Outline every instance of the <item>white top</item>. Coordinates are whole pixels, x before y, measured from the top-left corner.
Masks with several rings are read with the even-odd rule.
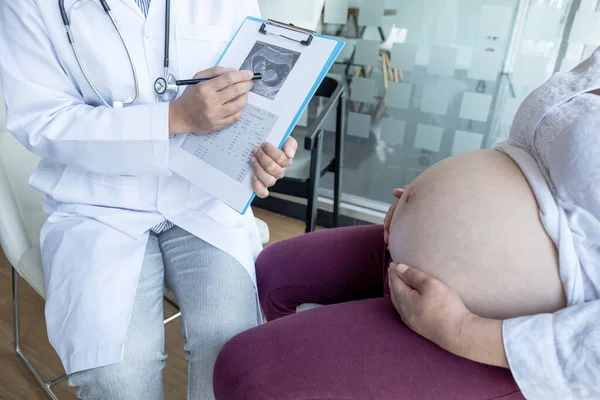
[[[262,248],[258,230],[251,211],[242,216],[169,169],[168,103],[159,103],[153,89],[154,80],[163,74],[165,0],[152,0],[146,18],[134,0],[109,0],[109,5],[129,47],[139,79],[140,97],[135,106],[112,109],[102,105],[83,75],[67,38],[57,1],[18,0],[0,2],[0,80],[7,107],[7,127],[19,141],[43,160],[29,182],[46,195],[45,210],[49,216],[41,232],[41,249],[47,297],[46,316],[48,335],[68,374],[122,361],[123,346],[150,229],[168,220],[234,257],[246,268],[251,278],[255,280],[254,261]],[[246,16],[260,16],[257,0],[180,0],[172,3],[171,22],[170,71],[180,79],[191,78],[196,72],[212,67]],[[66,0],[65,5],[77,47],[87,72],[101,94],[108,102],[125,101],[134,94],[134,82],[129,61],[117,32],[97,0]],[[261,321],[257,300],[257,322]]]
[[[524,101],[515,118],[509,139],[497,148],[509,155],[520,167],[530,183],[540,206],[540,216],[546,230],[558,249],[560,274],[568,304],[567,308],[552,314],[544,314],[506,320],[503,326],[503,337],[510,368],[524,396],[530,400],[600,399],[600,96],[586,93],[600,88],[600,48],[590,58],[570,72],[557,74],[535,91]]]

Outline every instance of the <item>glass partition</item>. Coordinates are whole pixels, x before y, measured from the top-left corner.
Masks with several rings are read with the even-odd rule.
[[[555,72],[571,68],[588,55],[600,42],[600,15],[596,0],[325,0],[319,21],[318,31],[345,39],[346,47],[330,73],[345,81],[349,88],[344,177],[343,182],[344,202],[372,210],[385,211],[391,201],[391,188],[404,186],[431,165],[449,156],[474,149],[487,148],[506,138],[516,110],[523,98]],[[332,181],[326,176],[321,183],[321,195],[331,197]],[[333,133],[326,134],[325,149],[332,151]],[[309,113],[317,113],[320,105],[312,103]],[[264,17],[269,18],[269,10],[262,9]]]

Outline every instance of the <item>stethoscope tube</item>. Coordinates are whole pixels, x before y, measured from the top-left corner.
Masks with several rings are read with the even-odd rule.
[[[164,55],[164,72],[163,77],[159,77],[154,84],[154,89],[156,93],[162,101],[167,102],[174,100],[178,96],[179,87],[177,80],[173,74],[169,73],[169,63],[170,41],[170,0],[166,0],[165,21],[165,32]]]
[[[133,74],[135,87],[135,95],[132,100],[124,103],[114,101],[112,106],[105,100],[91,80],[82,63],[70,26],[70,22],[64,6],[64,0],[58,0],[61,15],[67,34],[71,46],[78,64],[88,83],[94,92],[106,107],[113,107],[117,105],[122,106],[126,106],[134,104],[139,99],[139,82],[134,62],[130,50],[118,25],[112,15],[111,10],[106,1],[107,0],[99,0],[99,1],[105,12],[107,14],[116,30],[127,53]]]
[[[165,32],[164,55],[164,66],[166,74],[168,73],[169,64],[170,44],[170,0],[166,0],[165,21]]]

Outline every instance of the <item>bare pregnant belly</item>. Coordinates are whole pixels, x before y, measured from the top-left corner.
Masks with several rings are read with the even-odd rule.
[[[507,155],[494,150],[483,150],[451,157],[431,167],[408,186],[396,209],[390,233],[389,247],[393,260],[416,267],[441,280],[456,290],[471,311],[481,316],[493,318],[507,318],[554,311],[566,306],[562,285],[559,277],[557,253],[553,243],[546,233],[539,218],[539,210],[531,188],[518,167]]]

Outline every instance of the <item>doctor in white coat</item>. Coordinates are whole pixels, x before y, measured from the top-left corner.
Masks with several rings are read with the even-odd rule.
[[[65,0],[63,15],[56,0],[21,0],[0,2],[0,80],[5,97],[9,128],[23,145],[43,159],[29,183],[46,194],[45,209],[49,217],[41,232],[41,244],[47,292],[46,315],[48,334],[78,395],[84,399],[163,399],[162,374],[165,359],[162,299],[165,282],[174,292],[181,306],[186,355],[189,362],[188,399],[212,399],[212,368],[218,352],[230,337],[260,323],[255,287],[254,260],[262,248],[251,210],[242,216],[169,169],[169,145],[172,135],[188,132],[208,133],[238,121],[252,85],[250,72],[211,68],[246,15],[259,16],[257,0],[178,0],[170,7],[169,72],[183,80],[193,76],[217,78],[179,90],[176,100],[162,101],[155,91],[154,80],[164,75],[166,0],[105,0],[123,38],[98,0]],[[252,161],[254,191],[262,198],[290,164],[298,144],[291,138],[280,151],[270,144],[257,150]],[[66,33],[64,16],[69,22],[79,61]]]

